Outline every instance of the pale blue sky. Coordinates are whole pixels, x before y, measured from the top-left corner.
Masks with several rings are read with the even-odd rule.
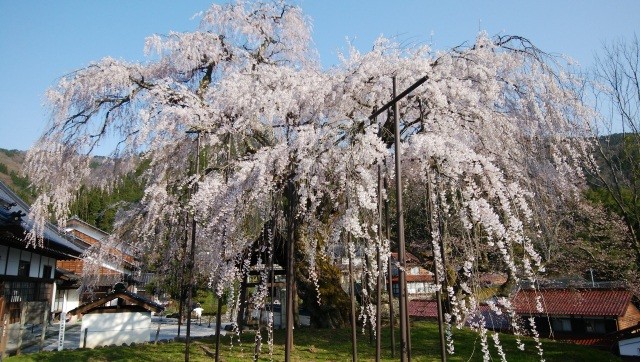
[[[144,37],[155,33],[163,34],[169,31],[189,31],[196,28],[198,20],[191,15],[207,8],[211,2],[203,0],[108,0],[97,1],[75,0],[39,1],[33,0],[0,0],[0,148],[27,150],[42,132],[47,119],[47,112],[43,105],[43,93],[61,76],[106,56],[132,61],[143,60]],[[313,20],[315,41],[325,68],[336,63],[338,51],[345,48],[347,37],[362,51],[369,49],[374,39],[382,34],[407,43],[427,43],[437,50],[443,50],[473,40],[481,28],[491,35],[504,34],[525,36],[546,52],[571,56],[586,67],[592,65],[594,53],[600,49],[603,42],[640,33],[640,0],[571,1],[567,0],[504,1],[350,0],[294,0]]]

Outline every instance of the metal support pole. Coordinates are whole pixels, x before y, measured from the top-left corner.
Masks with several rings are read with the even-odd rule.
[[[400,322],[401,344],[400,360],[403,362],[408,361],[409,356],[408,345],[407,325],[406,294],[406,279],[405,270],[406,264],[405,251],[404,224],[402,194],[402,184],[400,138],[399,112],[397,102],[393,102],[393,112],[395,128],[395,160],[396,182],[397,221],[398,229],[398,260],[400,265],[399,272],[399,291],[400,297],[399,302]],[[393,80],[393,92],[394,100],[396,97],[396,78],[394,75]]]
[[[446,362],[446,348],[443,311],[442,298],[442,289],[443,285],[438,285],[438,289],[436,291],[436,296],[438,320],[439,335],[439,339],[441,354],[441,361]],[[425,207],[428,218],[428,227],[431,235],[434,228],[432,194],[429,175],[427,173],[427,181],[426,185],[427,199]],[[439,284],[441,277],[437,267],[435,252],[433,254],[433,260],[434,276],[437,284]],[[440,223],[436,226],[441,229]],[[442,254],[445,249],[441,249]]]
[[[217,299],[216,329],[216,342],[215,361],[219,362],[220,341],[221,337],[221,319],[223,300],[223,295],[220,295]],[[226,161],[227,167],[225,167],[223,175],[224,175],[224,179],[225,185],[228,184],[229,173],[230,155],[230,147],[231,137],[229,133],[226,138],[226,144],[227,148],[226,153]],[[223,230],[223,235],[221,253],[220,257],[224,262],[225,258],[225,247],[226,225]]]
[[[244,274],[241,281],[240,290],[240,301],[238,310],[237,319],[238,331],[241,335],[244,329],[246,309],[246,304],[247,306],[246,300],[247,288],[248,276],[248,272],[246,273],[243,272]]]
[[[219,360],[220,341],[221,327],[222,302],[222,297],[218,297],[217,313],[216,318],[216,338],[215,343],[216,341],[215,361],[218,362]]]
[[[442,295],[441,288],[438,288],[436,291],[437,311],[438,315],[439,339],[441,352],[441,361],[446,362],[447,359],[446,354],[446,347],[444,326],[443,323],[444,319],[442,301]],[[439,278],[439,274],[434,264],[434,271],[436,282]]]
[[[183,313],[184,301],[185,277],[185,273],[186,265],[183,259],[180,268],[179,298],[178,315],[178,327],[177,336],[179,337],[181,334],[181,329],[183,322]],[[182,244],[182,257],[186,258],[187,251],[188,237],[188,215],[185,211],[184,220],[184,236]]]
[[[376,362],[380,361],[381,355],[381,310],[382,288],[382,284],[383,282],[382,277],[384,273],[383,269],[381,268],[382,264],[381,256],[382,238],[382,213],[383,209],[382,204],[382,173],[381,166],[379,163],[378,168],[378,232],[377,261],[377,268],[376,291],[376,356],[375,358]]]
[[[402,201],[402,190],[400,156],[400,135],[397,102],[406,96],[429,79],[428,74],[419,79],[401,93],[397,95],[396,86],[396,76],[393,77],[393,99],[380,108],[374,111],[367,119],[373,120],[389,108],[393,107],[394,113],[396,176],[397,200],[398,240],[399,248],[398,257],[398,261],[400,265],[398,278],[399,294],[400,323],[401,333],[401,361],[405,361],[408,357],[410,360],[410,339],[408,325],[406,289],[406,276],[404,270],[405,265],[404,228]],[[393,311],[392,310],[392,286],[391,263],[389,263],[389,289],[391,333],[392,355],[394,355]],[[389,239],[389,229],[388,212],[387,215],[387,239]],[[385,189],[386,187],[386,177],[385,179]],[[388,209],[388,202],[386,206]]]
[[[285,361],[288,362],[291,360],[291,354],[293,347],[293,338],[294,316],[293,310],[294,306],[293,300],[294,296],[295,271],[294,270],[295,262],[294,264],[295,229],[296,225],[295,218],[295,196],[293,180],[293,175],[290,175],[287,186],[288,210],[288,215],[289,222],[287,244],[287,259],[286,282],[286,322]]]
[[[446,290],[447,286],[446,270],[445,268],[445,275],[440,276],[435,273],[436,283],[441,276],[442,280],[441,289],[437,290],[436,294],[438,311],[438,321],[440,334],[441,354],[441,361],[446,362],[447,358],[446,351],[445,332],[444,321],[444,312],[443,299],[449,299],[447,294],[442,295],[442,290]],[[439,212],[438,225],[440,237],[439,243],[440,247],[442,262],[443,266],[446,268],[446,259],[445,255],[446,251],[444,244],[444,238],[441,236],[445,234],[445,232],[441,214]],[[434,268],[435,266],[435,252],[434,255]],[[440,196],[438,196],[438,200],[440,200]]]
[[[388,294],[389,306],[391,350],[391,357],[395,359],[395,320],[393,302],[393,276],[392,259],[389,255],[388,262],[388,283],[387,288]],[[385,236],[387,240],[390,240],[390,232],[391,224],[389,208],[389,198],[387,197],[384,207],[385,209]],[[385,174],[384,182],[384,186],[385,190],[389,191],[388,182],[388,178]]]
[[[409,94],[419,86],[424,83],[429,79],[427,75],[422,77],[413,84],[403,91],[401,94],[397,95],[394,93],[393,99],[384,105],[369,116],[369,120],[372,120],[392,106],[395,107],[397,102]],[[395,79],[394,83],[395,84]]]
[[[354,275],[352,257],[349,245],[351,244],[351,234],[347,232],[347,243],[349,250],[348,252],[349,256],[349,287],[350,291],[351,313],[351,328],[352,350],[352,361],[355,362],[357,361],[357,334],[356,315],[355,298]]]
[[[185,362],[189,362],[190,333],[191,321],[191,313],[193,293],[194,281],[195,251],[196,228],[197,226],[195,214],[192,217],[192,221],[191,246],[189,258],[189,284],[187,310],[187,324],[185,344]],[[199,175],[199,164],[200,132],[196,131],[197,135],[196,142],[195,172],[196,177]],[[193,188],[193,193],[197,192],[197,179]]]
[[[412,346],[411,343],[411,327],[408,304],[408,293],[405,293],[405,298],[404,298],[406,322],[405,324],[406,328],[407,340],[407,357],[408,361],[411,361]],[[404,287],[405,291],[408,291],[407,290],[406,277]]]
[[[362,303],[365,304],[370,302],[364,300],[364,293],[362,292],[366,287],[367,293],[368,291],[367,295],[370,299],[373,294],[373,291],[369,290],[370,280],[369,281],[370,276],[368,272],[371,266],[371,262],[365,252],[364,258],[365,257],[364,263],[362,264],[361,283]],[[374,328],[372,323],[368,323],[369,344],[371,345],[374,343],[373,336],[374,333],[373,328]],[[365,320],[365,326],[368,324]]]

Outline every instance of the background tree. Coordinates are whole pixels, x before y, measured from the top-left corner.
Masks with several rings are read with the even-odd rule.
[[[596,134],[597,139],[597,153],[594,157],[591,177],[589,178],[594,188],[589,195],[591,199],[604,205],[620,216],[626,227],[631,242],[630,246],[635,258],[636,267],[640,272],[640,115],[640,42],[636,35],[628,40],[620,40],[605,45],[602,52],[597,58],[594,74],[594,91],[599,109],[599,117],[598,122],[600,134]]]

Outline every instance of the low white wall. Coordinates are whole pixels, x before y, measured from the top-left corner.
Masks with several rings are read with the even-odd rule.
[[[67,296],[67,303],[64,312],[67,312],[80,306],[80,296],[79,289],[74,289],[72,290],[66,290]]]
[[[143,343],[148,342],[150,337],[151,317],[151,312],[120,312],[116,313],[95,313],[85,314],[82,318],[81,333],[79,347],[92,348],[100,346],[129,344],[133,342],[138,343]],[[84,344],[85,336],[85,330],[87,330],[86,335],[86,345]]]

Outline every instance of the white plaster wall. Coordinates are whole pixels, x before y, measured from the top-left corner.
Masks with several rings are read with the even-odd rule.
[[[42,255],[17,248],[11,248],[4,246],[0,246],[0,275],[5,275],[5,269],[6,271],[6,275],[17,275],[19,262],[21,260],[30,262],[28,274],[29,277],[50,279],[54,277],[56,259],[43,256]],[[52,266],[51,275],[48,276],[42,275],[45,265]]]
[[[150,312],[120,312],[118,313],[95,313],[85,314],[82,319],[80,342],[79,347],[93,348],[99,346],[129,344],[133,342],[138,343],[148,342],[150,337],[151,317]],[[84,343],[85,330],[88,330],[87,334],[86,345]]]
[[[8,260],[7,271],[6,275],[17,275],[18,269],[18,262],[20,258],[20,250],[13,248],[9,248],[9,255]]]
[[[76,308],[79,307],[80,303],[80,296],[79,289],[74,289],[76,290],[64,290],[67,294],[66,308],[65,308],[64,312],[68,312],[68,311]]]
[[[629,339],[618,342],[621,356],[640,356],[640,336],[635,338]]]
[[[41,256],[38,254],[35,253],[31,256],[30,265],[29,277],[39,278],[42,269],[41,268]]]
[[[77,308],[80,304],[80,294],[79,289],[67,290],[69,289],[61,290],[57,289],[56,291],[55,302],[52,306],[53,310],[59,312],[67,312],[70,310]],[[65,294],[66,296],[66,308],[65,305]]]

